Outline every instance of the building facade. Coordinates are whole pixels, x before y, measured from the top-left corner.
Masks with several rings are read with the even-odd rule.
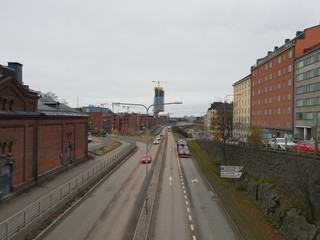
[[[273,135],[280,137],[293,137],[293,126],[294,90],[294,60],[303,55],[305,49],[307,49],[319,43],[320,39],[320,25],[306,29],[301,32],[297,32],[296,37],[291,40],[286,38],[285,44],[280,47],[275,47],[273,51],[269,51],[266,57],[257,60],[257,63],[251,67],[251,76],[252,80],[251,89],[251,125],[268,129],[272,131]]]
[[[319,138],[320,114],[320,44],[318,44],[313,47],[305,50],[303,55],[295,60],[295,87],[294,89],[295,93],[294,120],[294,137],[301,139]]]
[[[41,98],[36,91],[30,90],[28,86],[24,85],[22,81],[22,64],[18,63],[9,63],[8,67],[0,65],[0,148],[1,152],[0,159],[0,198],[12,193],[28,187],[66,168],[75,163],[86,160],[88,151],[87,140],[87,115],[83,114],[55,101]]]
[[[251,75],[249,75],[233,84],[233,94],[234,98],[233,103],[233,136],[234,138],[245,137],[247,136],[250,130],[250,115],[251,109],[250,111],[251,101]]]

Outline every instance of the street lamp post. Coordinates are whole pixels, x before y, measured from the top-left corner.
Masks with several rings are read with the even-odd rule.
[[[146,109],[147,119],[146,125],[147,131],[146,150],[146,176],[145,181],[146,193],[145,206],[145,210],[147,214],[148,212],[148,161],[149,149],[148,151],[149,145],[149,113],[148,115],[149,109],[153,106],[165,105],[182,104],[182,102],[174,102],[158,104],[154,104],[147,106],[143,104],[133,103],[127,103],[115,102],[117,103],[113,103],[113,105],[125,105],[140,106],[145,108]]]

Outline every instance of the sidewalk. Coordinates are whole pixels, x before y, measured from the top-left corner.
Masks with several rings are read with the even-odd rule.
[[[126,146],[128,145],[124,141],[123,144],[106,154],[101,156],[97,156],[93,159],[82,163],[58,175],[52,179],[46,181],[27,190],[23,193],[17,197],[0,204],[0,223],[4,221],[8,218],[35,202],[70,180],[79,175],[87,169],[108,157],[113,155],[118,152]],[[91,152],[95,150],[100,148],[102,145],[107,146],[112,144],[116,140],[98,138],[94,138],[92,142],[89,143],[89,151]],[[96,143],[99,142],[99,144]]]

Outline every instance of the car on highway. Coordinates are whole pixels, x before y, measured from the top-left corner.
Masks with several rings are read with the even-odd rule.
[[[149,153],[147,158],[147,154],[144,154],[141,158],[141,160],[140,160],[142,164],[146,164],[147,162],[150,163],[151,163],[152,159],[151,154],[150,155]]]
[[[292,149],[295,144],[292,140],[285,138],[271,138],[273,139],[269,140],[268,145],[271,149],[285,150]]]
[[[297,143],[292,147],[296,150],[300,149],[300,152],[314,152],[315,150],[315,142],[312,140],[304,140],[300,141],[300,143]],[[320,147],[318,144],[318,152],[320,152]]]

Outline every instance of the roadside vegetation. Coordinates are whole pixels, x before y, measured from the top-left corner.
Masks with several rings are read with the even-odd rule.
[[[193,140],[188,142],[189,147],[199,167],[220,199],[228,213],[238,228],[244,239],[249,240],[253,240],[257,239],[262,240],[277,240],[286,239],[277,228],[279,225],[276,220],[267,218],[252,197],[246,190],[245,182],[237,182],[233,179],[224,179],[220,178],[220,166],[223,160],[215,158],[215,157],[199,145],[196,141]]]

